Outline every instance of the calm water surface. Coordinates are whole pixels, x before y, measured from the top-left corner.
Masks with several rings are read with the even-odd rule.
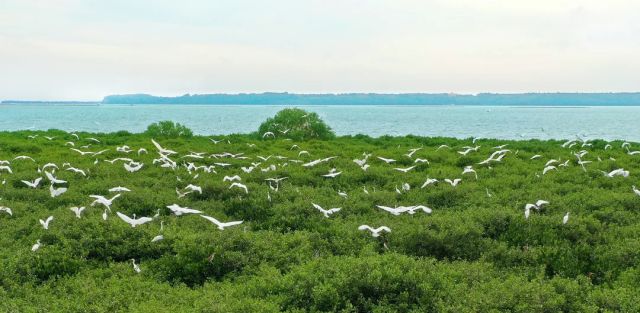
[[[606,140],[623,139],[640,143],[640,107],[576,107],[564,108],[485,106],[298,106],[304,109],[318,113],[335,131],[337,135],[365,134],[374,137],[385,135],[400,136],[410,134],[425,136],[441,136],[466,138],[475,136],[504,139],[561,139],[572,138],[577,135],[591,139],[601,138]],[[228,106],[214,105],[147,105],[125,106],[113,105],[91,106],[36,106],[0,105],[0,131],[11,131],[28,129],[45,130],[54,128],[69,131],[110,132],[125,130],[132,132],[143,132],[149,124],[164,120],[170,120],[184,124],[200,135],[221,135],[235,133],[247,133],[257,130],[260,123],[284,108],[294,106],[254,105]]]

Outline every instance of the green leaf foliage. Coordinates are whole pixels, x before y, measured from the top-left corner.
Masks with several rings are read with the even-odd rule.
[[[0,312],[472,312],[637,312],[640,305],[640,198],[630,186],[640,187],[640,155],[629,155],[620,142],[592,141],[593,146],[562,148],[560,141],[477,139],[478,151],[461,155],[464,146],[475,146],[470,139],[413,136],[372,138],[362,135],[338,137],[307,137],[307,130],[293,127],[311,119],[324,126],[314,113],[291,109],[269,120],[261,131],[293,130],[264,140],[260,134],[209,137],[166,136],[159,133],[77,133],[81,140],[59,130],[0,132],[0,160],[8,160],[12,173],[0,169],[0,206],[12,208],[12,215],[0,210]],[[223,222],[244,221],[223,230],[197,214],[174,215],[166,206],[174,204],[198,210]],[[54,176],[68,182],[54,186],[69,191],[52,199],[42,167],[49,162],[57,165]],[[420,211],[393,215],[375,206],[425,205],[434,211],[430,214]],[[92,206],[89,195],[116,196],[108,189],[119,186],[127,187],[108,209],[99,204]],[[163,167],[151,138],[166,148],[180,153],[167,156],[176,162],[176,168]],[[133,228],[118,217],[116,212],[138,217],[159,215],[151,221]],[[510,151],[500,162],[478,165],[504,143]],[[357,228],[362,224],[392,229],[379,238]],[[117,158],[130,158],[144,165],[138,172],[128,172]],[[541,174],[549,159],[569,160],[568,166]],[[524,206],[540,199],[550,201],[525,219]],[[249,191],[232,187],[223,177],[239,175]],[[620,168],[630,171],[630,176],[606,177],[601,173]],[[583,149],[589,152],[581,160],[593,162],[580,167],[572,152]],[[342,209],[326,217],[311,204]],[[99,155],[81,155],[66,143],[71,142],[82,151],[106,151]],[[69,208],[73,205],[87,207],[79,220]],[[191,183],[203,190],[177,197]],[[22,180],[30,181],[43,176],[40,186],[31,189]],[[366,171],[352,160],[365,158],[369,154]],[[86,176],[67,170],[66,162],[86,172]],[[461,174],[465,166],[473,166],[479,175]],[[47,231],[38,221],[54,215]],[[333,169],[343,173],[334,178],[322,177]],[[330,157],[337,157],[311,166],[301,164]],[[443,179],[463,178],[454,188]],[[434,178],[440,181],[421,188],[427,178]],[[266,178],[287,178],[269,186]],[[134,271],[131,258],[142,268],[139,274]],[[405,183],[411,185],[408,191],[395,192]],[[135,152],[116,151],[125,144]],[[41,245],[36,252],[30,250],[39,238]],[[211,173],[188,165],[211,167]],[[630,151],[640,150],[639,143],[631,143]],[[389,165],[376,157],[396,159]],[[571,212],[568,223],[561,223],[566,212]],[[36,160],[14,159],[25,154]],[[165,239],[150,242],[159,233]],[[416,166],[405,173],[396,169]],[[254,166],[250,174],[240,170]],[[410,148],[420,149],[407,157]],[[136,152],[143,147],[150,153]]]
[[[260,125],[258,132],[254,134],[254,137],[268,139],[292,139],[298,141],[306,141],[314,139],[323,140],[329,140],[335,138],[335,135],[329,126],[319,117],[317,113],[310,113],[304,110],[295,108],[289,108],[279,111],[274,118],[269,118]],[[274,135],[264,135],[270,132]]]

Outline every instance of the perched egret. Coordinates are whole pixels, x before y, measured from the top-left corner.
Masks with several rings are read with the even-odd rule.
[[[141,270],[139,266],[135,264],[135,259],[130,259],[133,263],[133,267],[136,272],[139,273],[141,272]]]
[[[449,179],[444,179],[444,181],[448,183],[452,186],[454,187],[457,186],[457,185],[462,179],[457,178],[452,181]]]
[[[40,239],[38,239],[36,244],[33,246],[31,250],[35,252],[36,251],[38,250],[41,244],[40,241]]]
[[[563,224],[566,224],[568,222],[569,216],[570,213],[568,211],[567,213],[563,218]]]
[[[102,213],[102,218],[106,221],[108,216],[107,214],[107,210],[106,208],[103,214]]]

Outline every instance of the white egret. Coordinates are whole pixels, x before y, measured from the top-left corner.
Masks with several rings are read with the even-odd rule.
[[[139,163],[136,165],[135,166],[133,162],[129,164],[124,163],[124,168],[128,171],[132,173],[140,170],[144,165],[144,164]]]
[[[503,144],[505,145],[502,145],[494,147],[492,148],[495,149],[500,150],[506,147],[508,144]]]
[[[135,264],[135,259],[130,259],[133,263],[133,267],[136,272],[136,273],[140,273],[141,271],[140,267],[139,266]]]
[[[272,132],[265,132],[262,137],[263,138],[265,138],[267,136],[271,136],[275,138],[275,134]]]
[[[42,170],[44,170],[50,167],[55,167],[53,168],[59,169],[57,165],[53,163],[49,163],[45,164],[42,168]]]
[[[39,177],[32,182],[23,180],[21,181],[24,183],[28,186],[32,188],[37,188],[37,187],[42,179],[42,177]]]
[[[416,167],[417,166],[410,166],[412,167],[404,168],[393,168],[393,169],[404,172],[405,173],[406,173],[410,170]]]
[[[240,181],[242,180],[240,176],[238,175],[237,175],[230,177],[231,176],[226,176],[223,178],[223,182],[230,181],[236,181],[234,180]]]
[[[410,189],[410,185],[408,183],[404,183],[402,186],[402,189],[405,191],[409,191]]]
[[[216,219],[215,218],[203,215],[199,215],[202,217],[212,222],[218,226],[218,229],[223,230],[224,230],[225,227],[228,227],[238,225],[243,223],[243,221],[234,221],[225,223],[221,222]]]
[[[89,205],[94,206],[96,205],[94,204],[102,204],[105,206],[111,211],[110,207],[115,199],[121,196],[121,194],[118,194],[116,195],[110,199],[105,198],[104,196],[96,195],[90,195],[89,197],[96,199]]]
[[[12,160],[24,159],[28,159],[33,161],[34,162],[36,161],[32,158],[28,156],[19,156],[17,157]]]
[[[162,148],[155,140],[151,139],[152,143],[154,144],[161,154],[168,155],[177,154],[179,153],[171,150],[170,150]]]
[[[211,138],[209,138],[213,143],[217,145],[218,143],[224,141],[222,140],[217,140],[217,141]]]
[[[568,165],[570,161],[568,160],[566,160],[565,163],[557,165],[559,166],[557,167],[568,167]]]
[[[385,226],[381,226],[381,227],[375,229],[367,225],[362,225],[358,227],[358,230],[370,230],[372,234],[373,237],[379,237],[380,235],[379,233],[382,231],[391,232],[391,229]]]
[[[535,208],[537,210],[539,210],[541,206],[545,204],[549,204],[549,202],[544,200],[539,200],[534,204],[526,204],[525,207],[526,209]]]
[[[255,167],[252,166],[248,168],[244,167],[240,167],[242,168],[240,169],[246,173],[250,173]]]
[[[82,156],[87,155],[91,155],[95,154],[95,152],[87,151],[86,152],[73,148],[69,149],[77,152],[81,154]]]
[[[302,165],[300,166],[307,167],[308,167],[316,165],[322,162],[325,162],[330,160],[333,159],[337,158],[337,156],[333,156],[328,158],[315,160],[311,162]]]
[[[131,190],[125,187],[117,186],[119,187],[116,187],[109,189],[109,192],[131,192]]]
[[[540,158],[543,156],[541,155],[535,155],[531,157],[530,160],[537,159],[535,158]]]
[[[422,184],[421,188],[425,188],[427,185],[438,182],[438,180],[436,179],[431,179],[427,177],[427,179],[423,185]]]
[[[158,235],[154,237],[151,242],[153,243],[161,240],[165,238],[164,237],[163,235]]]
[[[370,165],[368,164],[366,164],[362,166],[361,169],[365,171],[367,170],[368,167],[369,169]]]
[[[323,213],[326,218],[329,218],[329,215],[339,211],[342,208],[334,208],[326,210],[319,206],[319,205],[312,203],[311,203],[314,207]]]
[[[180,206],[176,204],[172,204],[174,205],[167,206],[176,216],[180,216],[184,214],[199,214],[204,213],[204,212],[188,208],[189,207],[180,207]]]
[[[556,170],[558,169],[554,166],[551,165],[546,167],[543,170],[543,175],[545,175],[547,171],[552,170]]]
[[[176,193],[178,194],[178,198],[180,198],[184,197],[189,194],[194,192],[192,191],[194,190],[183,192],[181,193],[176,186]]]
[[[343,197],[346,198],[347,196],[348,195],[344,192],[340,190],[338,190],[338,195]]]
[[[63,188],[63,187],[55,189],[54,190],[53,185],[54,184],[50,185],[50,193],[52,198],[56,197],[64,193],[68,190],[67,188]]]
[[[443,145],[439,146],[436,150],[437,151],[441,149],[442,148],[447,148],[452,149],[447,145]]]
[[[363,189],[364,193],[368,195],[370,193],[366,190],[366,186],[364,185],[363,185]]]
[[[85,172],[84,171],[74,167],[70,167],[65,170],[69,171],[73,171],[77,173],[81,174],[86,177],[87,176]]]
[[[107,209],[106,208],[103,214],[102,213],[102,218],[106,221],[108,217],[107,213]]]
[[[75,143],[73,142],[67,142],[66,141],[65,146],[70,145],[75,147]]]
[[[202,189],[201,187],[190,184],[186,186],[185,189],[189,189],[195,192],[196,191],[198,191],[201,195],[202,193]]]
[[[493,196],[489,193],[488,188],[485,188],[487,196],[490,197],[491,197]]]
[[[244,189],[247,194],[248,194],[248,190],[246,186],[246,185],[235,182],[236,183],[234,183],[228,188],[230,189],[235,186],[236,187]]]
[[[396,193],[401,194],[402,194],[400,190],[398,188],[396,184],[395,189],[396,189]]]
[[[10,167],[8,166],[0,166],[0,170],[4,170],[10,172],[8,173],[13,173]]]
[[[325,175],[321,175],[321,176],[329,178],[334,178],[342,173],[343,172],[336,172],[334,173],[327,174]]]
[[[53,176],[50,172],[44,171],[45,174],[52,184],[58,184],[67,183],[67,181],[61,180],[58,179]]]
[[[428,160],[426,159],[417,158],[414,162],[415,163],[425,163],[430,164]]]
[[[635,185],[634,187],[633,185],[632,188],[635,194],[636,193],[639,197],[640,195],[640,190],[636,189]]]
[[[398,214],[399,216],[401,212],[396,208],[393,208],[384,206],[376,205],[377,208],[381,209],[390,213],[397,216]]]
[[[302,151],[300,151],[298,155],[299,156],[301,156],[303,154],[310,155],[308,151],[304,150]]]
[[[70,210],[71,210],[75,213],[77,218],[80,219],[81,217],[81,212],[86,208],[84,207],[71,207]]]
[[[382,157],[376,157],[379,159],[387,163],[391,163],[396,161],[396,160],[384,158]]]
[[[149,154],[148,153],[148,151],[144,148],[140,148],[138,151],[138,153],[139,157],[142,152]]]
[[[47,218],[46,221],[41,219],[39,221],[46,231],[47,230],[49,229],[49,225],[50,221],[54,219],[54,218],[55,217],[51,216]]]
[[[131,218],[117,211],[117,215],[124,221],[132,225],[132,228],[136,227],[136,225],[140,225],[151,221],[154,219],[147,217],[143,217],[136,219],[136,214],[133,214],[133,218]]]
[[[568,211],[567,213],[563,218],[563,224],[566,224],[568,222],[569,216],[570,213]]]
[[[449,179],[444,179],[444,181],[450,184],[450,185],[455,187],[462,179],[457,178],[452,181]]]
[[[12,216],[12,210],[8,207],[4,206],[0,206],[0,211],[5,211]]]
[[[38,239],[36,244],[33,246],[31,250],[34,252],[38,250],[41,244],[40,241],[40,239]]]
[[[87,140],[89,140],[99,143],[101,142],[97,139],[95,138],[87,138]]]
[[[605,177],[612,178],[614,177],[612,176],[619,175],[624,177],[628,177],[629,173],[629,171],[626,171],[622,168],[621,168],[610,172],[611,173],[608,173],[604,171],[599,171],[603,173]]]
[[[469,173],[473,173],[475,174],[475,178],[478,179],[478,177],[477,173],[473,168],[472,170],[472,166],[469,166],[465,167],[461,175],[463,175]]]

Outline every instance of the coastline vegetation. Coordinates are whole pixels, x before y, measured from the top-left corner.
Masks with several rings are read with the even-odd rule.
[[[631,188],[640,185],[640,155],[629,155],[622,142],[589,141],[593,146],[562,148],[563,141],[468,139],[408,136],[372,138],[364,135],[335,137],[328,126],[313,113],[289,109],[262,124],[256,134],[221,136],[193,136],[184,125],[163,122],[149,126],[147,133],[76,133],[79,139],[61,130],[0,132],[0,160],[9,160],[12,173],[0,169],[0,206],[12,208],[12,214],[0,212],[0,312],[344,312],[634,312],[640,307],[640,198]],[[175,203],[223,221],[245,221],[240,225],[222,229],[196,214],[175,215],[166,207]],[[68,191],[57,197],[50,196],[49,181],[39,169],[48,162],[60,167],[54,174]],[[100,205],[92,206],[90,195],[115,196],[108,189],[119,186],[130,188],[113,202],[110,212]],[[153,163],[159,156],[152,140],[180,154],[168,156],[180,165],[173,170]],[[407,206],[426,205],[434,212],[393,215],[375,206]],[[134,228],[122,221],[115,213],[159,218]],[[137,172],[128,172],[121,162],[105,162],[119,157],[130,158],[145,165]],[[390,227],[391,232],[377,238],[357,228],[361,225]],[[501,161],[478,166],[501,145],[510,150]],[[549,159],[569,160],[569,166],[541,173]],[[232,188],[222,177],[240,175],[248,191]],[[550,201],[525,219],[525,205],[541,199]],[[186,162],[215,167],[215,172],[187,171]],[[179,198],[175,190],[184,191],[188,183],[202,187],[202,193],[194,192]],[[630,171],[629,177],[606,177],[600,171],[609,172],[619,168]],[[589,152],[581,160],[593,162],[580,167],[573,153],[583,149]],[[342,209],[326,217],[311,205]],[[44,178],[37,188],[30,188],[21,180],[32,181],[40,176]],[[66,162],[86,172],[86,177],[62,167]],[[75,206],[87,207],[79,220],[69,208]],[[306,168],[301,164],[333,156],[338,157]],[[94,152],[109,149],[98,156],[82,155],[70,148]],[[265,179],[289,177],[271,188]],[[365,158],[369,154],[366,171],[352,160]],[[477,151],[461,155],[462,146],[477,146]],[[47,231],[38,221],[54,215]],[[240,170],[254,162],[262,162],[249,173]],[[298,128],[305,113],[311,118],[308,126]],[[206,152],[203,159],[184,157],[195,152]],[[333,169],[343,173],[333,178],[322,177]],[[463,180],[455,187],[443,181],[447,178]],[[251,158],[246,160],[221,155],[226,152]],[[471,165],[478,175],[460,173]],[[115,149],[124,145],[130,146],[130,154]],[[421,188],[427,178],[440,180]],[[37,251],[30,250],[38,239],[42,243]],[[406,173],[393,169],[417,166]],[[389,165],[376,157],[396,159]],[[565,225],[562,219],[568,211],[572,214]],[[630,143],[631,150],[639,150],[640,144]],[[131,259],[142,269],[136,274]],[[23,154],[36,160],[15,159]],[[150,242],[160,233],[165,239]],[[421,148],[408,157],[411,148]],[[417,164],[417,157],[429,161]],[[269,130],[275,137],[262,135]]]

